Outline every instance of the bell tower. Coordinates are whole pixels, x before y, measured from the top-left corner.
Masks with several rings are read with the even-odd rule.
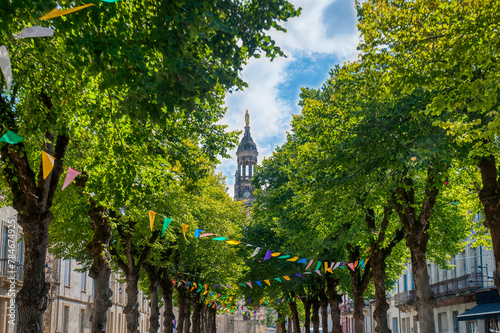
[[[247,109],[246,111],[245,120],[244,135],[237,149],[236,156],[237,154],[237,169],[235,173],[234,195],[234,199],[240,201],[244,201],[247,206],[251,208],[252,203],[255,199],[253,195],[255,187],[250,184],[255,171],[255,166],[257,163],[257,158],[258,154],[257,147],[252,138],[250,132],[250,117]]]

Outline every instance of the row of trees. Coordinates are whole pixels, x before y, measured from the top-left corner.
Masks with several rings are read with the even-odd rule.
[[[323,277],[302,279],[300,285],[273,290],[293,300],[293,292],[308,296],[304,302],[305,326],[309,331],[309,303],[312,296],[314,332],[318,332],[317,316],[314,311],[324,294],[348,293],[354,303],[355,332],[362,333],[364,299],[371,298],[376,302],[375,318],[378,332],[388,332],[386,291],[390,290],[408,255],[412,266],[420,331],[435,332],[433,299],[426,262],[431,259],[445,269],[450,255],[458,252],[473,229],[489,231],[497,265],[495,269],[495,285],[500,288],[499,186],[500,182],[498,134],[499,125],[498,62],[500,10],[498,1],[480,1],[472,3],[398,0],[394,1],[364,1],[357,6],[361,37],[359,61],[335,67],[321,89],[302,89],[300,104],[303,111],[292,120],[292,130],[284,144],[265,160],[256,174],[255,185],[259,188],[249,237],[267,239],[273,248],[324,261],[368,262],[361,268],[334,271]],[[333,333],[339,331],[338,303],[332,306]],[[291,270],[290,265],[278,266],[248,262],[256,268]],[[471,214],[483,212],[484,221],[472,225]],[[296,323],[295,303],[289,302],[290,314]]]
[[[63,257],[73,257],[86,264],[95,283],[95,305],[92,317],[92,332],[105,332],[106,312],[110,305],[109,277],[113,268],[120,269],[127,281],[127,332],[138,332],[137,287],[142,268],[146,268],[153,288],[161,287],[166,304],[171,303],[173,267],[191,262],[205,280],[216,279],[226,272],[238,272],[234,259],[225,269],[213,270],[215,253],[221,259],[232,254],[217,247],[199,247],[169,233],[162,239],[161,223],[156,223],[152,232],[148,227],[147,211],[152,210],[175,219],[170,228],[178,228],[181,223],[204,227],[236,236],[245,219],[241,210],[229,200],[218,177],[212,171],[217,155],[225,156],[227,149],[235,144],[236,136],[217,123],[224,113],[222,99],[227,91],[245,87],[239,75],[242,66],[249,58],[264,55],[273,58],[283,54],[266,32],[271,28],[284,31],[280,23],[300,13],[285,0],[273,1],[191,1],[187,2],[142,0],[131,2],[101,3],[70,15],[40,22],[40,17],[56,7],[68,8],[75,3],[64,1],[15,1],[0,9],[2,43],[9,50],[14,80],[10,91],[3,85],[0,97],[0,132],[11,130],[25,139],[19,144],[0,144],[1,183],[10,204],[18,211],[18,224],[23,228],[25,251],[23,286],[16,298],[18,309],[18,333],[43,332],[44,313],[50,303],[49,286],[45,279],[44,264],[50,236],[57,254]],[[17,40],[12,36],[30,25],[42,25],[55,30],[54,37]],[[73,188],[60,192],[61,177],[68,166],[82,172]],[[55,157],[55,165],[49,176],[44,179],[40,159],[41,150]],[[166,332],[172,332],[171,312],[166,314]],[[126,210],[125,217],[118,211],[123,205]]]

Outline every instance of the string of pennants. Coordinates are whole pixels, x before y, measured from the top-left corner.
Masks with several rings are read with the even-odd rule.
[[[298,259],[300,257],[267,250],[263,262],[274,257],[278,259],[285,259],[286,261],[307,264],[305,270],[307,271],[312,265],[316,261],[316,266],[313,271],[321,275],[320,267],[324,266],[324,273],[331,272],[338,268],[345,268],[346,264],[352,271],[361,265],[364,269],[367,258],[360,261],[356,261],[351,263],[343,262],[323,262],[319,260],[308,260],[306,258]],[[261,248],[238,240],[231,240],[226,237],[221,237],[209,232],[205,234],[203,229],[197,228],[194,232],[195,238],[202,238],[212,236],[216,236],[210,239],[217,241],[224,241],[228,244],[233,245],[244,244],[249,247],[255,247],[255,249],[250,257],[254,257],[260,252]],[[41,156],[42,162],[43,178],[46,179],[53,170],[56,158],[42,150]],[[0,137],[0,141],[12,144],[16,144],[24,140],[23,138],[10,130],[8,130],[4,135]],[[62,188],[63,191],[80,173],[80,172],[68,166],[68,170]],[[162,237],[164,237],[165,232],[173,220],[163,214],[164,218],[162,233]],[[152,232],[155,219],[157,213],[150,210],[149,212],[150,228]],[[187,241],[186,235],[189,225],[182,223],[182,230],[185,240]],[[121,214],[125,215],[125,205],[120,208]],[[253,281],[258,285],[262,287],[262,281]],[[269,279],[263,280],[266,284],[270,285]],[[245,284],[252,288],[252,281]],[[284,280],[289,280],[289,276],[284,276]],[[273,278],[280,282],[280,278]],[[301,277],[298,273],[294,275]],[[311,274],[309,271],[305,274]]]
[[[10,58],[9,53],[5,45],[1,45],[0,48],[0,66],[3,75],[6,81],[7,90],[10,90],[12,83],[12,72]],[[17,39],[26,38],[48,37],[52,37],[55,31],[47,27],[37,26],[32,26],[24,29],[18,34],[13,37]],[[91,6],[95,6],[94,2],[80,6],[72,8],[66,9],[62,9],[54,8],[48,13],[41,17],[40,16],[40,20],[47,20],[58,17],[66,15],[83,9]],[[119,0],[101,0],[101,1],[109,3],[117,2]]]

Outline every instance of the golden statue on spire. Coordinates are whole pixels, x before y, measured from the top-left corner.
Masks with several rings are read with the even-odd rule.
[[[247,108],[245,115],[245,120],[246,126],[249,126],[250,121],[250,117],[248,111],[248,110]]]

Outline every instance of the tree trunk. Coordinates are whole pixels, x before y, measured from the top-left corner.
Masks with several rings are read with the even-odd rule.
[[[306,333],[310,333],[310,329],[311,323],[310,321],[311,317],[311,307],[312,305],[310,300],[308,296],[301,297],[301,299],[303,303],[305,315],[304,328],[305,328],[304,332]]]
[[[46,135],[48,143],[42,148],[48,153],[53,155],[58,162],[54,164],[51,174],[45,180],[43,176],[42,165],[40,164],[38,179],[30,165],[27,152],[23,141],[15,145],[9,144],[4,144],[1,149],[0,157],[4,166],[2,171],[8,184],[13,197],[13,207],[18,213],[17,223],[23,228],[25,249],[23,286],[16,295],[16,303],[18,311],[17,333],[42,333],[44,329],[44,313],[50,303],[50,283],[45,281],[45,258],[47,251],[49,232],[49,226],[53,218],[51,211],[54,196],[63,168],[63,162],[69,141],[69,137],[65,134],[59,134],[55,139],[54,134],[50,133]],[[14,123],[15,112],[7,106],[2,97],[1,111],[3,120]],[[50,98],[42,92],[42,101],[49,110],[53,107]],[[18,239],[9,239],[9,247],[14,244]],[[9,252],[8,259],[15,261],[15,256]]]
[[[201,326],[200,328],[201,320],[201,314],[202,306],[200,302],[200,297],[198,293],[195,293],[191,299],[192,303],[192,333],[201,333]]]
[[[48,227],[53,217],[51,212],[46,212],[39,218],[27,212],[18,215],[18,222],[23,227],[25,246],[25,258],[23,288],[17,294],[16,299],[16,303],[18,307],[18,332],[27,333],[39,333],[43,332],[44,326],[44,314],[50,302],[50,283],[45,281],[45,256],[47,251],[48,239]],[[15,255],[11,258],[15,261]],[[15,244],[14,240],[11,244]]]
[[[313,333],[319,333],[320,323],[319,313],[320,305],[317,295],[313,295],[311,299],[312,307],[312,316],[311,320],[313,327]]]
[[[321,310],[321,320],[322,332],[328,333],[328,299],[324,289],[320,289],[319,293]]]
[[[184,323],[184,333],[189,333],[191,328],[191,323],[190,319],[191,315],[191,301],[190,294],[188,290],[186,290],[185,305],[184,303],[185,308],[184,317],[185,322]]]
[[[295,301],[295,294],[296,293],[292,292],[290,301],[289,302],[290,309],[292,314],[293,330],[294,333],[300,333],[300,320],[297,308],[297,305]]]
[[[428,230],[430,226],[430,218],[440,190],[437,186],[437,178],[434,169],[430,168],[428,170],[424,198],[419,216],[415,211],[415,197],[413,180],[409,178],[403,178],[393,197],[392,202],[395,210],[398,214],[401,222],[405,228],[407,236],[406,242],[411,254],[412,271],[414,276],[416,299],[415,301],[421,332],[432,333],[436,332],[433,311],[435,300],[429,284],[429,278],[426,254],[429,237]]]
[[[179,286],[175,287],[175,288],[177,292],[178,314],[177,319],[177,326],[176,331],[180,333],[184,333],[185,312],[185,287],[180,284]]]
[[[292,333],[293,332],[292,328],[293,322],[293,320],[289,315],[288,319],[288,323],[287,328],[288,333]]]
[[[341,297],[337,293],[337,289],[338,280],[334,279],[331,274],[326,274],[327,286],[327,293],[328,299],[330,306],[330,310],[332,322],[332,333],[342,333],[341,318],[340,305],[342,301]]]
[[[201,306],[201,332],[208,332],[207,317],[207,307],[205,303],[203,302]]]
[[[109,244],[112,234],[112,229],[106,212],[104,208],[96,205],[94,201],[89,199],[90,207],[88,213],[90,218],[91,228],[94,232],[92,240],[85,249],[92,254],[93,262],[89,270],[89,275],[94,281],[94,291],[93,300],[94,306],[91,318],[92,323],[91,328],[92,333],[105,333],[107,324],[107,311],[112,305],[111,297],[114,295],[109,287],[110,283],[111,271],[110,263],[111,259],[108,250]]]
[[[351,277],[352,290],[354,307],[354,311],[353,315],[355,323],[354,328],[354,333],[364,333],[364,317],[363,313],[364,307],[364,294],[368,286],[370,279],[371,281],[372,272],[369,266],[365,266],[365,270],[363,270],[363,274],[359,267],[354,267],[354,269],[348,268],[350,279]],[[354,262],[359,261],[360,257],[360,251],[359,246],[353,246],[350,244],[348,244],[349,256],[349,261]]]
[[[497,171],[496,161],[494,156],[491,156],[487,159],[482,159],[479,165],[481,173],[483,186],[479,193],[479,198],[483,206],[485,219],[484,224],[490,231],[495,262],[494,277],[494,283],[500,294],[500,203],[500,179],[499,174]]]
[[[160,269],[162,275],[159,284],[163,296],[164,306],[164,328],[163,333],[173,333],[174,328],[173,325],[174,318],[173,309],[173,291],[174,287],[171,279],[169,273],[168,267]]]
[[[144,263],[144,268],[148,276],[149,282],[150,282],[149,289],[151,295],[150,306],[150,326],[149,333],[157,333],[160,327],[159,318],[160,317],[158,288],[160,279],[158,266],[147,263]]]
[[[210,333],[216,333],[217,329],[216,324],[216,311],[217,311],[215,307],[209,307],[209,311],[211,324],[211,329]]]
[[[374,283],[375,289],[375,310],[373,316],[377,324],[374,332],[381,333],[389,333],[392,331],[389,330],[387,316],[387,311],[389,308],[389,304],[387,303],[385,286],[386,274],[385,270],[386,266],[383,256],[382,251],[380,250],[376,252],[372,252],[370,259],[371,266],[373,274]]]
[[[286,333],[285,316],[280,312],[278,312],[276,324],[276,333]]]
[[[139,271],[134,269],[126,274],[126,281],[127,285],[126,289],[127,299],[127,304],[123,311],[126,316],[127,328],[127,333],[138,333],[139,321],[140,314],[139,312],[139,308],[138,293],[139,295],[138,283],[140,276]]]

